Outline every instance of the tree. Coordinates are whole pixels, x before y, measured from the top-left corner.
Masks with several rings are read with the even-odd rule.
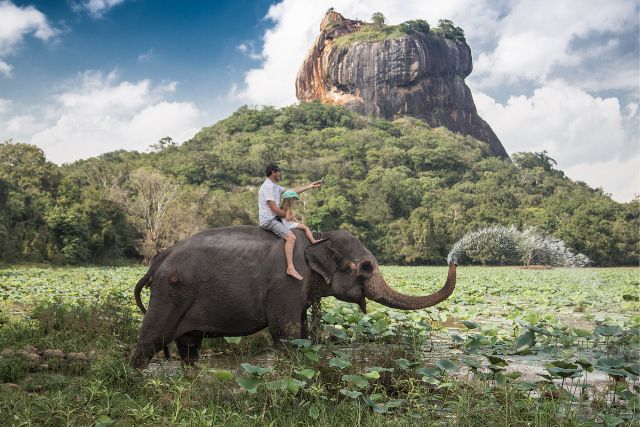
[[[385,19],[384,15],[380,12],[375,12],[372,16],[372,20],[374,28],[379,31],[383,29],[385,25]]]
[[[465,37],[463,29],[455,26],[453,22],[449,20],[444,19],[439,21],[438,29],[441,35],[446,38],[452,40],[456,42],[460,42],[465,41]]]
[[[171,137],[167,136],[162,138],[156,144],[152,144],[151,143],[150,148],[154,151],[162,153],[168,149],[176,147],[176,144]]]
[[[41,149],[34,145],[21,143],[14,143],[10,140],[0,144],[0,178],[3,178],[12,183],[25,190],[30,190],[40,193],[46,192],[51,193],[55,191],[60,180],[60,172],[55,164],[46,160],[44,153]]]
[[[205,195],[195,189],[183,187],[179,181],[165,176],[156,169],[142,167],[132,171],[118,193],[113,194],[114,200],[119,203],[131,218],[140,235],[137,244],[138,251],[147,263],[158,253],[162,251],[177,241],[206,227],[205,223],[199,215],[199,210]]]
[[[548,172],[549,171],[553,170],[557,163],[554,159],[549,156],[547,151],[545,150],[541,152],[530,153],[532,152],[520,152],[512,154],[512,159],[517,166],[521,168],[531,169],[539,167]]]
[[[39,262],[47,259],[46,243],[48,236],[45,217],[47,211],[53,204],[53,200],[56,194],[61,175],[56,165],[47,161],[42,150],[34,145],[18,143],[14,143],[10,140],[0,144],[0,181],[2,181],[2,206],[0,206],[0,221],[5,224],[0,228],[4,229],[5,238],[3,249],[0,253],[0,259],[7,260],[13,260],[18,259]]]

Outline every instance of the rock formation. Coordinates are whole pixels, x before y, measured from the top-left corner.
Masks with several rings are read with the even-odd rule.
[[[387,119],[404,116],[416,117],[435,127],[443,126],[453,131],[472,136],[489,144],[494,155],[507,158],[507,153],[490,126],[479,117],[470,91],[463,79],[472,72],[472,58],[470,48],[464,40],[454,41],[432,31],[415,31],[407,34],[398,33],[380,40],[370,40],[353,37],[349,41],[349,35],[362,30],[370,24],[344,18],[341,14],[330,10],[320,24],[320,34],[309,51],[298,73],[296,84],[296,95],[301,102],[318,101],[325,103],[342,105],[359,113]]]

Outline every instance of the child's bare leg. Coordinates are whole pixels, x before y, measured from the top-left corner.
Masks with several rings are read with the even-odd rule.
[[[293,251],[296,238],[293,232],[290,231],[285,237],[285,245],[284,249],[287,262],[287,274],[299,280],[303,280],[303,276],[300,275],[295,268],[293,261]]]
[[[297,228],[302,229],[309,240],[312,244],[317,242],[316,238],[315,240],[312,233],[309,227],[302,223],[298,223],[298,224]]]

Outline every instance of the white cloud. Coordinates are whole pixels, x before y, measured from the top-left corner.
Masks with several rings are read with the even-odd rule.
[[[511,81],[524,80],[545,81],[555,66],[576,66],[589,56],[602,55],[616,46],[618,41],[609,39],[604,45],[582,52],[571,48],[572,41],[592,35],[608,33],[617,34],[634,29],[637,21],[637,4],[633,1],[615,1],[604,3],[598,0],[567,0],[560,2],[553,0],[521,0],[511,4],[511,8],[496,28],[497,44],[494,50],[480,53],[475,64],[476,79],[484,85],[493,86],[504,84],[504,78]]]
[[[153,49],[150,49],[145,52],[139,55],[138,56],[138,62],[143,63],[150,61],[153,56]]]
[[[165,95],[176,90],[175,82],[168,82],[155,86],[147,79],[136,82],[120,81],[116,73],[85,72],[71,84],[69,89],[55,96],[51,105],[47,106],[37,119],[33,114],[14,115],[3,120],[0,116],[0,139],[14,138],[30,142],[42,148],[49,159],[57,163],[68,162],[119,149],[143,151],[162,137],[170,136],[177,141],[183,141],[193,136],[203,125],[204,117],[202,112],[191,102],[174,102],[164,99]]]
[[[600,160],[609,160],[619,156],[628,143],[623,126],[623,115],[617,98],[603,98],[595,97],[562,81],[554,81],[543,87],[536,89],[532,96],[512,96],[504,105],[496,102],[493,98],[480,92],[476,94],[475,100],[479,113],[488,121],[509,152],[522,151],[541,151],[545,149],[554,157],[565,166],[572,166],[579,163]]]
[[[21,142],[27,141],[33,134],[43,129],[46,125],[39,120],[34,116],[30,114],[17,114],[4,119],[0,119],[0,140],[14,139],[14,141]]]
[[[255,48],[254,43],[250,41],[251,42],[244,42],[235,47],[239,50],[239,51],[250,58],[254,60],[258,60],[262,59],[262,55],[256,52]]]
[[[0,98],[0,114],[2,114],[8,111],[12,104],[12,101],[8,99],[6,99]]]
[[[10,77],[13,67],[9,64],[0,59],[0,75],[2,75],[5,77]]]
[[[0,1],[0,75],[7,77],[11,76],[12,66],[2,59],[8,55],[13,54],[26,35],[31,34],[36,38],[45,41],[52,39],[59,32],[50,25],[46,16],[41,12],[32,6],[28,6],[20,7],[7,0]]]
[[[163,81],[157,88],[157,90],[161,93],[172,93],[176,91],[178,82],[174,81]]]
[[[26,34],[33,33],[33,36],[44,41],[48,40],[55,36],[57,32],[50,25],[45,15],[32,6],[19,7],[10,2],[5,0],[0,2],[0,54],[6,54],[11,53],[16,46],[21,42]]]
[[[76,5],[76,9],[83,9],[89,12],[93,17],[97,18],[101,17],[112,8],[124,2],[126,0],[85,0],[80,3]]]
[[[632,162],[628,158],[637,158],[639,151],[637,135],[628,135],[625,131],[625,120],[633,119],[634,105],[627,106],[628,113],[624,114],[617,98],[605,98],[595,97],[580,89],[561,81],[555,81],[535,90],[531,96],[511,96],[505,104],[498,103],[491,97],[481,92],[476,93],[475,99],[479,114],[489,122],[508,152],[548,150],[550,156],[558,161],[558,167],[566,171],[568,176],[598,186],[602,186],[618,200],[627,200],[634,194],[629,183],[637,181],[637,162]]]
[[[601,187],[607,192],[611,194],[615,200],[626,202],[630,201],[635,197],[640,196],[640,154],[636,154],[626,159],[620,160],[617,159],[604,162],[589,163],[581,164],[569,167],[565,170],[566,175],[573,179],[580,180],[588,183],[592,186]]]

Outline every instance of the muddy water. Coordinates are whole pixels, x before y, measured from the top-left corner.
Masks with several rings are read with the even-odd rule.
[[[519,380],[529,382],[535,382],[543,379],[537,374],[549,374],[542,365],[556,359],[551,359],[536,355],[529,355],[525,356],[509,356],[505,359],[510,363],[505,372],[510,372],[517,371],[523,374]],[[611,382],[610,378],[606,373],[595,370],[587,375],[587,382],[598,388],[605,387],[607,383]],[[556,380],[557,384],[561,384],[561,380]],[[582,377],[578,380],[582,381],[584,378]],[[565,383],[568,384],[569,380]]]
[[[536,354],[520,355],[497,355],[507,361],[508,365],[503,373],[519,372],[523,375],[517,380],[533,383],[544,380],[539,374],[549,374],[544,365],[561,358],[558,354],[541,352]],[[434,338],[433,348],[428,351],[423,352],[426,362],[430,359],[434,361],[443,358],[449,358],[455,362],[460,355],[473,358],[486,364],[486,359],[483,354],[467,355],[460,350],[451,347],[451,334],[465,335],[470,331],[455,318],[450,318],[442,325],[449,329],[448,333],[437,334]],[[583,376],[573,381],[583,381],[586,373],[588,383],[592,385],[597,389],[603,389],[612,383],[611,377],[603,372],[595,370],[589,373],[582,371]],[[462,366],[459,372],[453,375],[459,377],[468,377],[470,370],[461,363],[457,363]],[[582,356],[589,358],[588,351],[583,354],[579,352],[574,355],[577,359]],[[553,381],[559,386],[562,382],[561,378]],[[571,381],[565,380],[565,388]],[[476,322],[481,325],[486,322]],[[495,319],[499,322],[503,319]]]
[[[441,325],[446,329],[433,334],[432,341],[423,346],[418,362],[423,365],[432,366],[440,359],[450,359],[460,367],[459,371],[452,375],[462,380],[470,378],[470,370],[459,360],[460,357],[473,358],[486,365],[487,361],[483,354],[466,354],[459,349],[452,347],[451,334],[458,334],[465,337],[470,331],[458,319],[450,318]],[[370,342],[359,342],[341,345],[334,343],[330,346],[331,350],[342,352],[351,361],[353,372],[362,371],[367,367],[375,366],[396,367],[396,360],[400,357],[407,357],[401,345],[372,341]],[[246,363],[263,367],[274,367],[287,353],[268,349],[258,354],[232,354],[207,350],[202,353],[199,363],[202,369],[230,370],[236,375],[243,375],[241,364]],[[544,365],[561,357],[553,352],[541,352],[536,354],[522,355],[500,355],[509,363],[504,372],[519,372],[523,375],[517,380],[534,383],[544,379],[538,374],[548,374]],[[155,358],[145,371],[147,375],[154,377],[164,377],[176,375],[181,372],[180,361],[175,357],[167,362],[160,357]],[[603,389],[611,384],[611,378],[605,373],[595,370],[587,375],[587,382],[598,389]],[[325,349],[321,351],[322,364],[326,365],[333,354]],[[584,381],[583,376],[575,381]],[[568,379],[564,388],[570,383]],[[555,380],[559,386],[561,381]],[[576,357],[582,356],[576,353]]]
[[[241,363],[247,363],[263,367],[273,367],[279,355],[277,351],[273,350],[255,355],[233,355],[221,353],[204,353],[199,362],[202,368],[206,369],[225,370],[233,371],[236,375],[242,373]],[[523,374],[518,380],[534,383],[543,379],[537,374],[548,374],[543,365],[557,359],[548,355],[534,354],[532,355],[509,355],[501,356],[509,363],[504,372],[519,372]],[[388,344],[366,343],[358,343],[334,348],[350,356],[359,356],[351,360],[355,369],[367,367],[372,363],[378,363],[381,353],[388,352],[392,347]],[[448,358],[455,362],[464,353],[460,350],[450,348],[450,339],[443,337],[434,337],[433,343],[424,347],[421,362],[428,365],[432,364],[441,359]],[[150,377],[170,377],[181,373],[181,362],[175,358],[168,361],[159,358],[151,362],[145,373]],[[599,389],[606,387],[610,382],[608,375],[597,370],[588,374],[588,383]],[[461,379],[469,377],[470,371],[461,362],[461,370],[453,375]],[[483,355],[476,355],[476,359],[485,362]],[[559,385],[560,380],[556,380]]]
[[[278,353],[274,350],[255,355],[233,355],[224,353],[208,352],[203,353],[199,360],[201,367],[218,370],[229,370],[238,373],[241,371],[241,363],[247,363],[263,367],[273,367]],[[166,360],[162,358],[155,357],[144,372],[146,375],[154,377],[164,377],[178,375],[181,371],[181,364],[180,360],[174,357],[170,360]]]

